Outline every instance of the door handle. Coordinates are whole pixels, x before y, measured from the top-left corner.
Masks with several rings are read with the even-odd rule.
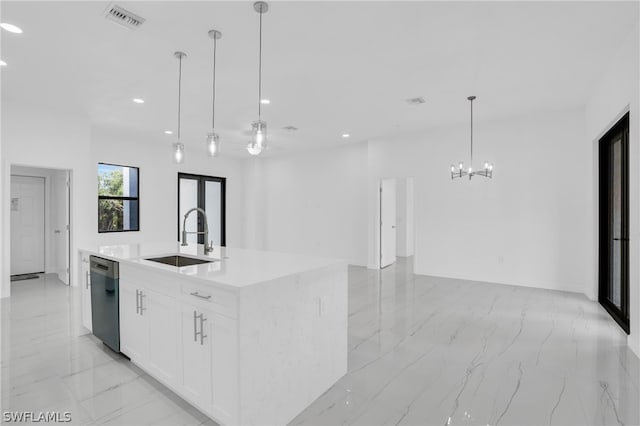
[[[136,314],[138,314],[140,313],[139,296],[139,290],[136,289]]]
[[[629,241],[629,239],[627,238],[613,238],[614,241]]]

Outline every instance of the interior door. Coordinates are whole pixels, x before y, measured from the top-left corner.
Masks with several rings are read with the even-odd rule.
[[[69,190],[68,171],[56,171],[51,184],[51,206],[53,234],[53,238],[55,269],[60,280],[69,286],[69,262],[70,252],[69,248],[70,240]]]
[[[11,213],[10,217],[11,225],[11,257],[10,274],[15,275],[31,273],[43,273],[45,269],[45,233],[44,228],[45,210],[44,206],[45,188],[45,181],[43,177],[36,177],[11,175]]]
[[[628,156],[629,146],[629,118],[627,113],[600,141],[599,153],[600,155],[599,234],[599,301],[602,305],[626,332],[629,333],[629,228],[628,224],[629,208],[628,202],[629,186]]]
[[[396,227],[396,179],[383,179],[380,185],[380,267],[383,268],[396,262],[396,246],[397,242]]]

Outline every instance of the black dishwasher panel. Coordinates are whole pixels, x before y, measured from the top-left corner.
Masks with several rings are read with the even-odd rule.
[[[114,351],[120,352],[119,309],[119,266],[118,262],[113,261],[94,256],[90,256],[91,296],[92,320],[93,334]]]

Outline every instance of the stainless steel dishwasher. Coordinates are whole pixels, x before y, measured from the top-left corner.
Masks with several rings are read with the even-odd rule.
[[[118,262],[113,261],[95,256],[90,256],[91,296],[92,320],[93,334],[114,351],[120,352],[119,311],[119,266]]]

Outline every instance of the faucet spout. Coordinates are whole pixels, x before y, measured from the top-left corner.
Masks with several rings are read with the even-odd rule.
[[[182,239],[181,246],[187,246],[187,233],[193,233],[197,234],[204,233],[205,246],[204,250],[205,254],[213,251],[213,246],[209,244],[208,235],[208,222],[206,213],[204,209],[198,207],[194,207],[186,212],[184,216],[183,224],[182,229]],[[197,232],[199,231],[191,232],[186,232],[186,222],[190,214],[195,211],[199,212],[202,216],[204,220],[204,232]]]

